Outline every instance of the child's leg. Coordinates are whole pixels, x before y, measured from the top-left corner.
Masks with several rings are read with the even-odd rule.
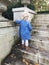
[[[29,50],[29,44],[28,40],[25,40],[26,51],[27,50]]]
[[[24,44],[25,44],[24,40],[22,40],[22,48],[24,48]]]

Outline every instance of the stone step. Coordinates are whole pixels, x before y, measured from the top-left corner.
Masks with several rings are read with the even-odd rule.
[[[39,18],[37,15],[34,21],[38,20],[43,21],[49,21],[49,20],[48,16],[46,20],[46,16],[45,19],[42,15],[41,19],[39,15]]]
[[[49,34],[39,33],[34,34],[36,33],[30,35],[33,36],[37,36],[44,37],[48,38],[49,41]],[[41,35],[40,36],[40,34],[41,34]]]
[[[48,29],[49,31],[49,25],[47,26],[32,26],[33,29]]]
[[[44,28],[42,27],[33,27],[32,30],[37,30],[41,31],[39,30],[49,31],[49,28],[45,27]]]
[[[36,39],[42,42],[42,41],[49,42],[48,38],[47,37],[35,36],[31,36],[31,40],[34,40],[32,39],[36,40]]]
[[[26,64],[19,60],[15,62],[15,65],[24,65]]]
[[[37,20],[49,20],[49,14],[37,14],[36,17]]]
[[[49,46],[49,41],[45,40],[44,41],[42,40],[38,40],[40,39],[33,38],[32,40],[31,38],[31,43],[38,44],[39,46],[45,44],[43,45],[47,45],[48,44]]]
[[[43,32],[48,34],[49,30],[47,29],[35,29],[33,28],[32,32],[36,32],[40,33],[41,32],[42,33]]]
[[[49,37],[44,36],[46,37],[37,35],[32,35],[32,39],[39,39],[41,41],[49,41]]]
[[[49,29],[49,24],[44,25],[46,24],[41,25],[41,24],[36,25],[38,24],[33,24],[32,27],[38,29]]]
[[[19,49],[19,52],[20,50],[23,54],[23,58],[30,60],[35,63],[39,63],[39,65],[41,64],[45,65],[49,65],[49,52],[47,51],[40,52],[35,54],[36,53],[31,52],[24,50]],[[31,49],[29,50],[31,51]],[[34,51],[35,51],[35,50],[34,49]]]
[[[32,23],[34,24],[31,23],[33,28],[40,29],[49,29],[49,24],[45,24],[47,23],[44,24],[39,23],[41,24],[38,23]]]
[[[23,58],[29,59],[28,60],[34,61],[34,62],[39,62],[37,61],[37,53],[34,53],[35,52],[35,50],[32,51],[32,50],[29,50],[30,51],[22,50],[22,49],[19,49],[19,51],[21,51],[23,53]],[[33,51],[34,51],[34,52]]]
[[[49,40],[48,40],[45,38],[46,39],[42,38],[44,39],[36,37],[33,37],[31,38],[30,47],[34,48],[38,48],[36,49],[41,48],[42,48],[46,50],[49,50]]]
[[[49,38],[49,30],[41,30],[33,29],[31,33],[31,36],[36,36],[47,37]]]
[[[43,27],[48,28],[49,28],[49,25],[47,24],[48,25],[42,24],[43,25],[39,24],[38,25],[36,24],[31,25],[34,27],[38,27],[36,28],[40,27],[38,28],[42,27],[45,28]]]
[[[0,28],[4,28],[11,27],[15,27],[16,25],[14,21],[6,20],[8,21],[4,21],[0,22]]]
[[[32,31],[36,30],[35,31],[37,30],[38,31],[49,31],[49,29],[45,27],[44,28],[42,27],[33,27],[33,30]]]
[[[39,64],[48,65],[49,65],[49,51],[44,51],[40,53],[41,55],[41,57],[39,59]]]
[[[5,63],[5,65],[24,65],[26,64],[21,61],[21,60],[17,60],[16,62],[9,63]]]
[[[44,22],[47,23],[49,20],[49,19],[41,19],[38,17],[37,19],[37,16],[34,20],[34,21],[39,22]],[[47,22],[46,22],[46,21],[47,21]]]
[[[37,36],[33,36],[32,35],[31,40],[38,41],[42,42],[43,43],[47,43],[45,42],[49,43],[49,42],[48,38],[44,37]]]
[[[45,26],[49,25],[49,24],[45,23],[41,23],[43,24],[36,22],[38,23],[30,23],[34,26]]]
[[[47,25],[49,24],[49,21],[47,22],[48,21],[44,22],[46,21],[43,22],[39,20],[35,20],[37,21],[32,22],[32,24],[37,25],[44,25],[42,24]]]

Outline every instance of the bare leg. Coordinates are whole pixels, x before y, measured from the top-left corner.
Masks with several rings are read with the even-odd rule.
[[[22,40],[22,48],[24,48],[24,40]]]
[[[28,40],[25,40],[25,45],[27,52],[30,48],[29,49],[29,44]]]

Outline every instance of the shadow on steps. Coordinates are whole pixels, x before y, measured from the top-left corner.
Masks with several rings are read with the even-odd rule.
[[[21,39],[18,38],[17,41],[13,42],[15,43],[12,48],[10,54],[9,52],[9,56],[8,54],[5,59],[2,61],[1,65],[7,65],[7,64],[11,65],[15,65],[15,61],[16,63],[18,59],[19,61],[22,60],[22,55],[21,51],[18,51],[18,48],[21,48]]]

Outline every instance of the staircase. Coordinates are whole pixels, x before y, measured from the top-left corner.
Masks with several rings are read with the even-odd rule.
[[[18,61],[20,60],[20,61],[23,61],[21,64],[16,61],[14,61],[15,62],[15,65],[19,65],[20,64],[20,65],[27,65],[29,63],[29,65],[49,65],[49,14],[37,14],[37,15],[35,15],[35,20],[30,23],[32,24],[33,28],[32,32],[31,32],[31,42],[30,42],[30,50],[29,51],[25,51],[25,50],[21,49],[21,44],[20,43],[21,43],[21,40],[17,40],[17,42],[15,42],[16,44],[13,46],[11,51],[10,54],[13,54],[14,52],[15,56],[16,56],[15,60],[18,60]],[[6,63],[6,61],[4,61],[2,65],[4,65],[4,63]],[[9,59],[6,57],[6,60]],[[13,57],[13,60],[14,60],[14,57]],[[24,64],[24,63],[27,63],[27,64]],[[23,63],[23,62],[25,62]],[[16,52],[17,52],[17,53]]]
[[[37,47],[40,48],[38,47],[45,49],[45,50],[49,50],[49,17],[48,19],[49,15],[47,14],[37,14],[35,20],[34,19],[34,23],[31,24],[33,25],[32,38],[31,37],[32,41],[36,41],[34,42]],[[33,45],[32,44],[32,46],[33,46]]]
[[[36,65],[36,64],[43,65],[49,65],[49,58],[48,60],[49,56],[49,14],[38,14],[35,16],[35,20],[31,23],[33,27],[32,33],[31,36],[32,34],[31,38],[30,49],[30,51],[26,52],[28,51],[18,49],[22,52],[23,52],[23,58],[30,60],[35,63],[33,64]]]

